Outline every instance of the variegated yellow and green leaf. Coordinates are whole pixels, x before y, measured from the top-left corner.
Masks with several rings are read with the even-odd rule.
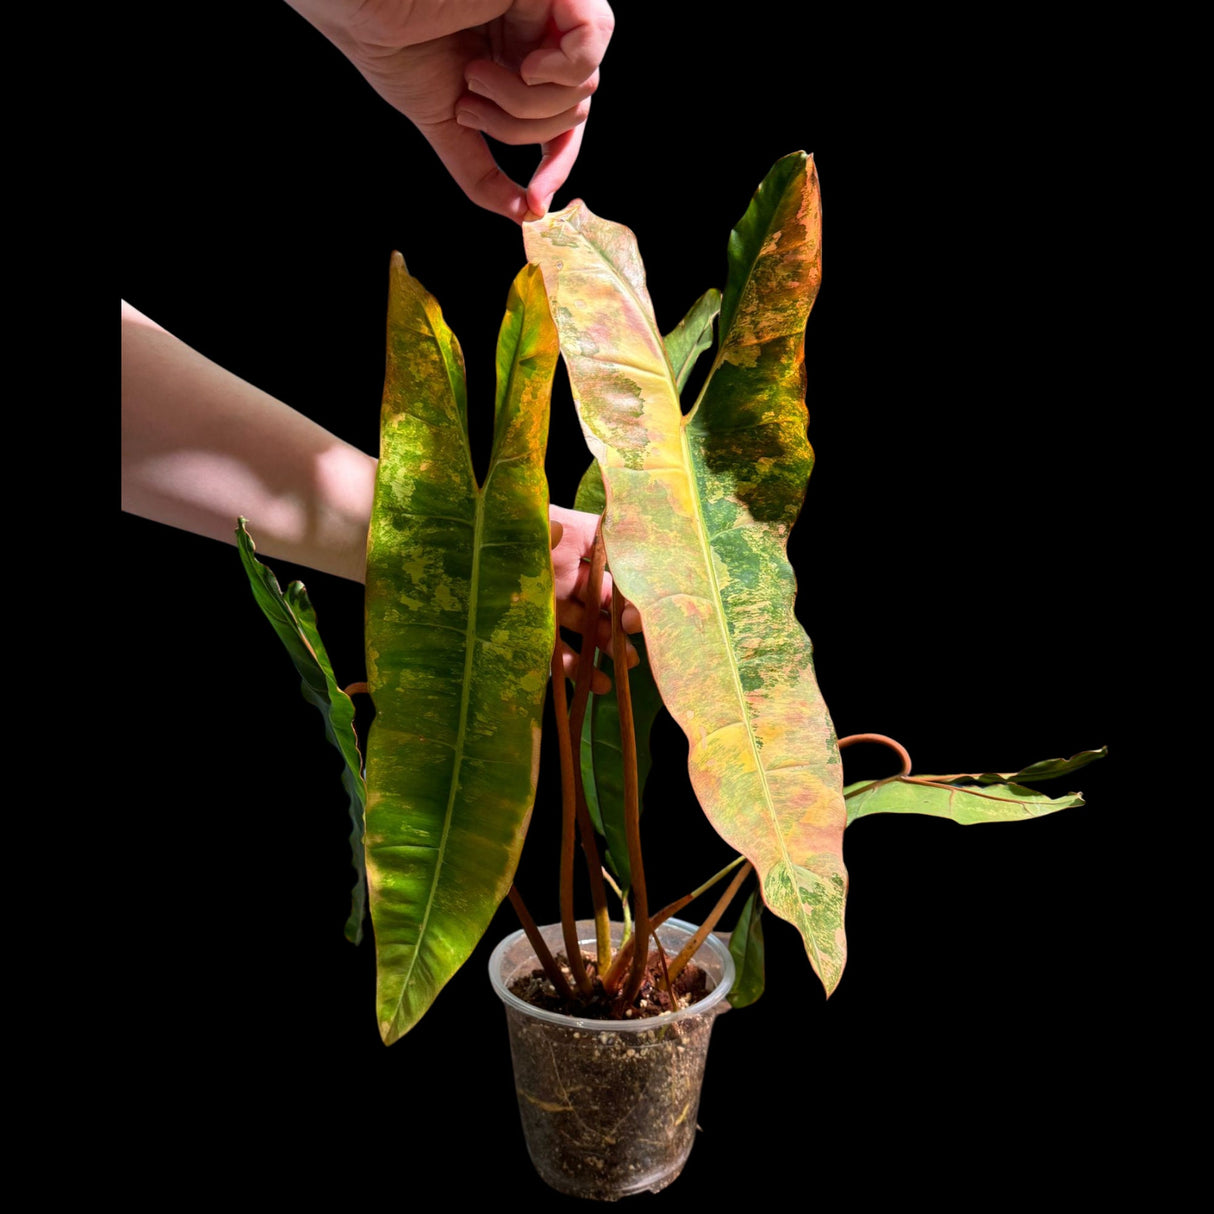
[[[632,885],[624,816],[624,780],[618,711],[614,690],[614,668],[610,656],[600,653],[595,663],[613,682],[612,690],[602,696],[590,695],[582,733],[580,760],[584,794],[594,825],[607,842],[604,860],[625,891]],[[712,344],[712,324],[720,309],[720,292],[713,288],[697,299],[679,325],[663,338],[678,390],[682,390],[697,360]],[[647,661],[642,637],[633,639],[641,662],[629,672],[636,739],[638,779],[642,797],[652,762],[649,736],[662,704]],[[593,461],[579,483],[573,508],[587,513],[602,514],[605,507],[605,491],[597,463]]]
[[[879,813],[909,813],[948,818],[963,825],[993,822],[1022,821],[1085,804],[1081,792],[1051,798],[1024,785],[1066,776],[1107,754],[1107,748],[1082,752],[1068,759],[1047,760],[1030,765],[1018,772],[939,775],[897,776],[877,781],[855,783],[844,788],[848,824],[861,817]]]
[[[344,760],[342,783],[347,794],[351,826],[350,843],[356,879],[351,898],[351,907],[344,934],[353,944],[361,943],[366,907],[366,871],[363,842],[366,789],[354,723],[354,704],[337,683],[328,654],[317,629],[316,616],[302,581],[292,582],[284,595],[273,572],[256,558],[254,544],[241,517],[236,533],[240,558],[257,602],[286,648],[300,676],[302,694],[323,716],[326,736]]]
[[[367,866],[376,943],[379,1029],[388,1044],[409,1030],[472,951],[510,886],[535,796],[543,699],[555,632],[547,490],[543,467],[550,387],[558,349],[539,273],[525,268],[511,290],[498,344],[495,442],[484,484],[478,489],[469,450],[463,355],[436,302],[393,255],[380,459],[368,546],[366,643],[368,680],[377,715],[368,740]]]
[[[814,677],[811,644],[794,615],[795,580],[786,555],[787,538],[802,504],[813,457],[805,433],[803,333],[820,277],[820,206],[813,161],[799,152],[776,163],[729,240],[729,274],[720,314],[720,345],[697,405],[682,416],[675,372],[656,324],[635,239],[629,229],[597,218],[580,203],[523,227],[529,258],[542,267],[583,430],[606,481],[605,541],[612,575],[642,615],[648,655],[664,702],[687,735],[692,786],[717,833],[755,864],[767,906],[800,929],[811,962],[829,993],[839,981],[845,959],[842,777],[834,730]]]

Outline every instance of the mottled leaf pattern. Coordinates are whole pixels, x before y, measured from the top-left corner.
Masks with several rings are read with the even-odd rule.
[[[765,990],[765,948],[762,924],[763,903],[754,889],[744,904],[729,942],[729,948],[736,967],[735,982],[728,995],[729,1002],[733,1008],[745,1007],[757,1001]]]
[[[543,698],[555,629],[544,457],[550,387],[558,349],[539,274],[528,268],[512,286],[498,345],[496,423],[492,460],[482,488],[476,486],[469,449],[462,354],[435,301],[393,256],[380,459],[367,555],[367,676],[377,713],[368,741],[367,863],[377,956],[380,1031],[388,1044],[410,1029],[473,949],[510,886],[535,795]]]
[[[766,904],[797,927],[828,994],[837,985],[845,960],[843,917],[847,882],[841,851],[846,814],[835,734],[814,677],[810,642],[794,616],[795,581],[785,551],[813,462],[805,431],[803,348],[805,325],[820,277],[820,205],[812,159],[796,153],[775,165],[730,238],[728,279],[721,310],[721,344],[700,400],[685,420],[681,414],[675,375],[656,325],[635,240],[630,230],[596,218],[580,203],[523,227],[529,257],[543,269],[584,433],[606,481],[605,541],[613,577],[641,613],[649,656],[663,700],[689,738],[689,771],[697,796],[718,833],[758,869]]]
[[[285,646],[301,678],[301,690],[305,699],[319,710],[324,720],[326,737],[343,757],[342,784],[347,793],[351,825],[350,843],[356,879],[351,898],[351,909],[345,928],[345,936],[355,944],[361,943],[366,907],[366,871],[363,842],[366,791],[358,742],[353,726],[355,706],[338,684],[317,627],[315,614],[302,582],[292,582],[284,595],[273,572],[255,557],[255,546],[241,518],[236,533],[241,560],[257,602]]]

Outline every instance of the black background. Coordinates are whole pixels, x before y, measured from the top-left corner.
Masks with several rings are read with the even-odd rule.
[[[744,1198],[775,1181],[806,1194],[845,1181],[856,1195],[889,1184],[946,1193],[979,1171],[1000,1188],[1079,1178],[1106,1162],[1119,1096],[1141,1076],[1116,1044],[1145,977],[1129,933],[1144,927],[1144,893],[1126,862],[1132,793],[1123,766],[1131,735],[1118,673],[1134,653],[1132,621],[1115,568],[1125,460],[1108,411],[1135,401],[1134,340],[1119,307],[1129,186],[1107,136],[1134,137],[1120,102],[1121,49],[1088,30],[857,19],[837,24],[759,14],[686,30],[685,6],[620,6],[581,157],[557,207],[576,197],[636,231],[661,327],[669,329],[700,291],[723,282],[726,237],[771,163],[798,147],[814,153],[824,192],[824,282],[806,334],[810,435],[818,460],[791,548],[820,681],[839,734],[877,730],[900,738],[922,772],[1004,769],[1109,743],[1113,756],[1052,791],[1086,790],[1089,805],[1028,824],[966,829],[939,820],[872,817],[847,832],[849,967],[828,1004],[790,927],[768,921],[768,994],[717,1023],[699,1121],[704,1130],[681,1181],[657,1199]],[[124,603],[126,774],[133,791],[123,950],[136,968],[131,1075],[151,1080],[158,1164],[207,1183],[238,1174],[276,1192],[333,1170],[403,1201],[431,1173],[472,1201],[510,1189],[543,1205],[560,1202],[529,1171],[517,1122],[503,1018],[484,976],[491,945],[515,927],[507,907],[419,1027],[389,1050],[377,1039],[372,953],[342,940],[349,874],[340,768],[278,642],[254,605],[233,549],[123,515],[117,573]],[[366,450],[376,451],[388,258],[395,248],[438,299],[467,356],[475,442],[486,451],[496,334],[510,281],[525,259],[517,228],[468,204],[411,126],[379,100],[340,54],[281,3],[128,8],[119,157],[127,187],[120,248],[123,297],[200,351]],[[729,857],[697,816],[677,730],[666,721],[654,740],[668,756],[647,802],[651,899],[668,901]],[[270,560],[281,581],[304,577],[341,680],[361,678],[361,587]],[[556,917],[556,757],[549,748],[519,883],[539,919]],[[548,466],[554,502],[566,505],[588,460],[560,369]],[[884,755],[848,751],[848,778],[889,771]],[[523,179],[537,156],[530,148],[500,156]]]

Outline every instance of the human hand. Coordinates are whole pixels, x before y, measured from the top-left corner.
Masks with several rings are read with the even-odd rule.
[[[553,545],[552,554],[558,625],[581,633],[585,617],[585,596],[589,574],[589,559],[593,548],[598,516],[551,505],[549,511]],[[597,638],[599,648],[611,654],[611,631],[610,614],[612,595],[612,581],[609,573],[604,571],[598,609],[600,616]],[[564,672],[570,678],[575,677],[578,655],[563,641],[558,641]],[[641,630],[641,617],[635,607],[628,603],[622,612],[621,621],[626,632],[635,633]],[[596,669],[593,674],[591,690],[602,695],[611,689],[611,681],[605,673]],[[634,645],[628,642],[629,667],[635,666],[640,660]]]
[[[565,183],[578,154],[592,95],[599,82],[599,68],[615,23],[608,0],[287,0],[299,12],[338,46],[382,97],[412,121],[430,143],[458,185],[474,203],[519,222],[545,214],[555,192]],[[543,158],[525,190],[499,170],[483,135],[508,144],[539,143]]]

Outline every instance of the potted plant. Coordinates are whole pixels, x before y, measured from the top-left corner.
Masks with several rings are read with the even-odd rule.
[[[645,1034],[680,1041],[696,1006],[680,1007],[673,937],[649,950],[650,923],[669,921],[686,898],[651,913],[639,846],[640,778],[630,738],[643,742],[661,699],[688,736],[692,785],[713,828],[739,853],[727,891],[707,918],[714,922],[754,868],[756,880],[731,943],[740,1006],[761,993],[762,907],[793,923],[828,994],[837,986],[845,963],[843,827],[870,812],[923,813],[964,823],[1019,820],[1080,803],[1077,795],[1050,800],[1030,785],[1076,770],[1099,752],[1006,772],[913,776],[907,755],[896,776],[844,785],[839,751],[839,743],[817,687],[809,643],[794,614],[795,580],[785,552],[813,458],[805,437],[803,334],[820,275],[820,211],[814,162],[798,152],[774,166],[731,237],[726,287],[705,293],[671,334],[659,334],[632,234],[576,205],[527,227],[530,266],[515,279],[499,341],[495,440],[488,473],[479,485],[472,470],[460,349],[434,301],[394,258],[379,479],[368,549],[366,665],[377,717],[369,736],[365,784],[351,725],[354,710],[333,674],[301,586],[282,594],[242,533],[241,550],[257,595],[287,645],[344,758],[356,869],[364,857],[377,950],[380,1032],[389,1044],[411,1029],[479,941],[499,903],[509,894],[551,988],[564,996],[575,1041],[587,1040],[588,1004],[608,1002],[611,1021],[628,1019],[643,988],[662,1006]],[[511,885],[535,793],[540,718],[553,633],[543,452],[558,336],[594,464],[583,481],[578,503],[605,514],[591,579],[608,567],[616,580],[615,693],[587,700],[594,628],[586,627],[574,702],[567,710],[561,676],[552,681],[563,763],[562,924],[538,930]],[[651,1174],[627,1155],[580,1143],[544,1177],[567,1190],[601,1198],[670,1183],[690,1150],[693,1097],[664,1117],[671,1161]],[[636,734],[618,614],[622,591],[642,611],[647,657]],[[520,1082],[520,1105],[541,1124],[594,1118]],[[579,927],[573,912],[574,847],[581,838],[596,916]],[[625,922],[612,930],[597,848],[600,834],[620,888]],[[699,356],[710,347],[718,324],[716,352],[695,404],[684,414],[679,397]],[[604,1039],[596,1065],[645,1052]],[[361,868],[347,933],[358,940],[363,925]],[[714,980],[723,986],[730,965],[720,950]]]

